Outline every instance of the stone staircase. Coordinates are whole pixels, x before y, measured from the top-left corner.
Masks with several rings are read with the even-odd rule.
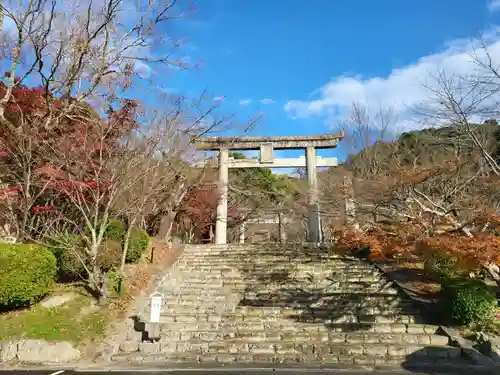
[[[134,363],[229,363],[268,364],[272,363],[390,365],[432,363],[469,364],[468,360],[462,356],[460,348],[450,346],[448,337],[441,334],[438,326],[426,324],[414,303],[402,294],[373,266],[358,259],[342,258],[325,250],[291,247],[238,245],[222,247],[212,246],[189,246],[172,269],[168,279],[158,289],[165,297],[157,339],[150,341],[143,330],[150,314],[146,308],[135,327],[139,332],[131,333],[112,359],[117,362]]]

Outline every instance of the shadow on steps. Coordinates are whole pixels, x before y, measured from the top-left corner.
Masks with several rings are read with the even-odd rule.
[[[401,368],[412,373],[419,374],[448,374],[452,375],[459,374],[467,374],[496,375],[500,374],[500,366],[496,366],[491,364],[477,364],[471,359],[466,357],[462,352],[461,348],[455,347],[435,347],[429,346],[415,352],[406,356],[405,360],[401,364]]]

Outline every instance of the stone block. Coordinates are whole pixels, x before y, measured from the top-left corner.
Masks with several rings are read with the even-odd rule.
[[[407,355],[418,356],[428,356],[428,347],[421,345],[406,345],[406,353]]]
[[[426,333],[425,331],[425,327],[424,325],[416,324],[408,324],[407,327],[407,333],[412,334],[422,334]]]
[[[388,350],[387,346],[383,345],[367,345],[365,350],[367,355],[374,357],[384,357],[388,354]]]
[[[272,354],[276,353],[276,350],[275,345],[266,343],[256,344],[253,343],[248,345],[249,349],[249,352],[253,354]]]
[[[391,331],[394,333],[406,333],[407,331],[407,326],[406,324],[398,323],[393,323],[395,324],[391,324]]]
[[[374,358],[366,357],[354,357],[354,364],[365,365],[371,365],[375,364],[375,360]]]
[[[325,364],[337,364],[339,362],[339,358],[334,356],[325,356],[322,358],[322,362]]]
[[[318,355],[323,358],[330,355],[331,353],[330,345],[326,344],[315,344],[314,346],[314,350],[313,350],[315,355]]]
[[[236,360],[236,362],[241,363],[253,363],[254,359],[253,360],[253,355],[245,353],[243,354],[239,354],[235,356]]]
[[[406,351],[406,347],[402,345],[389,345],[387,348],[388,352],[388,356],[395,357],[401,357],[406,356],[407,352]]]
[[[293,343],[278,343],[280,344],[276,344],[276,352],[279,354],[294,354],[298,352],[295,347],[295,344]]]
[[[124,341],[126,342],[122,342],[119,347],[119,350],[126,353],[135,352],[139,350],[139,342],[135,341]]]
[[[265,338],[266,340],[277,341],[281,340],[281,332],[279,331],[269,331],[265,332]]]
[[[142,342],[144,343],[139,343],[139,351],[143,353],[149,354],[153,354],[158,353],[161,351],[161,344],[159,343],[154,343]]]
[[[414,335],[417,337],[417,344],[422,345],[429,345],[433,344],[432,341],[432,335],[424,334],[423,334]]]
[[[389,324],[394,323],[395,321],[395,317],[391,316],[378,315],[376,316],[375,316],[374,320],[376,323]],[[372,321],[370,320],[363,320],[366,321]]]
[[[418,335],[410,334],[401,334],[402,342],[404,344],[419,344],[419,339]]]
[[[331,332],[329,336],[329,341],[333,343],[342,343],[346,341],[346,334],[344,333],[335,333]]]
[[[245,343],[238,343],[232,342],[228,347],[228,352],[231,353],[236,354],[234,353],[240,354],[249,353],[249,344]]]
[[[126,337],[127,341],[134,341],[141,342],[142,340],[142,338],[143,332],[132,330],[134,331],[128,331]]]
[[[177,348],[177,343],[175,342],[161,342],[160,345],[160,351],[163,353],[168,353],[166,354],[175,353],[178,351]]]
[[[222,364],[233,363],[237,361],[237,359],[234,355],[230,354],[219,354],[216,356],[216,360],[217,362]]]
[[[434,325],[423,325],[424,331],[427,334],[435,334],[437,332],[439,327]]]
[[[367,336],[365,333],[357,332],[353,332],[355,333],[350,333],[346,334],[346,343],[351,344],[361,344],[365,342]]]
[[[354,362],[354,357],[350,356],[339,356],[338,359],[338,363],[341,364],[353,364]]]
[[[226,342],[211,342],[209,343],[208,344],[208,352],[213,353],[224,353],[228,352],[228,345],[230,345]]]
[[[444,346],[449,344],[449,337],[447,336],[443,336],[434,334],[429,336],[431,346],[432,345],[433,345],[440,346],[438,345]]]
[[[0,363],[8,362],[14,360],[16,357],[17,352],[18,348],[18,343],[14,341],[1,341],[0,344]]]
[[[179,323],[185,323],[189,324],[190,323],[207,322],[207,316],[202,314],[198,315],[175,315],[175,321]]]
[[[374,332],[381,333],[389,333],[393,332],[392,328],[390,324],[377,324],[372,327],[372,331]]]
[[[361,345],[346,345],[345,350],[348,356],[349,355],[354,356],[358,355],[360,356],[364,354],[365,350],[365,346]]]
[[[253,363],[279,363],[279,358],[280,357],[275,354],[259,353],[257,353],[252,355]]]
[[[402,334],[398,333],[384,333],[376,335],[378,338],[380,343],[393,344],[401,344],[402,342]]]
[[[69,342],[62,342],[50,343],[44,340],[23,340],[18,343],[17,354],[17,359],[22,362],[35,364],[46,363],[61,363],[74,361],[80,358],[80,352],[74,348]]]
[[[305,355],[309,355],[314,353],[314,345],[305,343],[301,343],[295,345],[296,350]]]

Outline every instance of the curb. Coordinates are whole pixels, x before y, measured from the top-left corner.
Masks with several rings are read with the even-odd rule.
[[[258,364],[248,365],[240,364],[218,365],[206,366],[208,365],[182,365],[165,362],[152,365],[113,366],[103,367],[77,367],[72,371],[79,372],[189,372],[237,372],[241,371],[250,372],[311,372],[316,371],[338,373],[344,374],[349,373],[381,373],[404,374],[427,373],[438,373],[442,374],[449,373],[454,375],[461,374],[468,374],[472,373],[488,375],[498,374],[497,370],[491,367],[476,365],[448,365],[430,364],[407,367],[403,365],[376,365],[372,366],[366,365],[304,365]]]

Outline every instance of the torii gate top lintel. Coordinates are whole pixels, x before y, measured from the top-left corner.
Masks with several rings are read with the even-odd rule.
[[[201,136],[196,141],[196,147],[200,150],[219,150],[222,148],[230,150],[259,150],[262,144],[272,143],[274,149],[304,149],[308,147],[313,147],[316,149],[335,148],[339,141],[343,139],[344,135],[341,133],[337,134],[310,135],[306,136]]]

